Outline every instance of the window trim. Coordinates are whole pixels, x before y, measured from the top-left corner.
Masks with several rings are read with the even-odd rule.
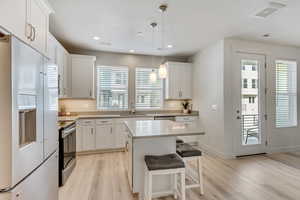
[[[157,111],[164,110],[165,91],[165,88],[164,79],[161,80],[161,100],[160,107],[152,108],[140,108],[136,107],[136,76],[136,72],[137,68],[141,68],[156,69],[157,69],[158,71],[159,67],[139,66],[136,66],[133,68],[134,72],[132,79],[133,79],[134,87],[132,88],[133,92],[132,94],[133,96],[131,97],[134,105],[134,109],[137,111],[149,111],[149,110],[153,111]],[[159,78],[158,76],[157,78]]]

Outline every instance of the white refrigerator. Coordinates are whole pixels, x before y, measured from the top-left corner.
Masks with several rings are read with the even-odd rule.
[[[13,36],[0,34],[0,200],[58,200],[58,140],[57,123],[58,97],[57,66],[50,61],[38,52]]]

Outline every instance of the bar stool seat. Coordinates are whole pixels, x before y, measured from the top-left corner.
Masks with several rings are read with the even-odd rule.
[[[153,181],[153,176],[158,175],[173,175],[173,184],[172,191],[168,191],[168,193],[173,194],[175,199],[177,199],[177,196],[180,195],[181,199],[185,200],[185,164],[183,160],[176,154],[169,154],[165,155],[147,155],[144,157],[145,163],[145,173],[144,196],[144,200],[151,200],[153,196],[159,196],[166,193],[166,191],[164,191],[157,193],[153,193],[152,189]],[[178,188],[177,176],[181,177],[180,178],[180,191]]]
[[[184,143],[184,141],[180,139],[177,138],[176,140],[176,144],[180,144]]]
[[[199,187],[200,191],[200,194],[203,195],[204,193],[203,182],[202,161],[201,156],[202,158],[202,152],[199,150],[186,143],[181,143],[183,144],[177,144],[176,147],[176,151],[177,153],[182,159],[185,162],[186,166],[186,177],[190,178],[194,183],[195,184],[186,184],[186,189],[195,188]],[[193,160],[197,161],[197,171],[196,176],[194,170],[188,165],[188,161],[193,161]]]
[[[201,156],[202,154],[202,152],[200,150],[196,149],[190,145],[186,143],[181,143],[183,144],[177,144],[176,152],[182,157],[185,158],[183,157],[188,157]]]
[[[158,170],[169,169],[184,168],[185,166],[184,162],[182,161],[180,157],[175,154],[170,154],[166,155],[157,156],[151,155],[146,155],[145,157],[145,161],[148,168],[148,170]]]

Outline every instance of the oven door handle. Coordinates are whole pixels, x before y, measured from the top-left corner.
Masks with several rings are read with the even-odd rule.
[[[65,138],[77,130],[76,129],[75,127],[71,129],[63,132],[62,137],[63,138]]]

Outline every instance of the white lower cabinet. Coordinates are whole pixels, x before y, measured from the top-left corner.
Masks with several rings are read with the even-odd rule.
[[[82,151],[88,151],[95,150],[96,144],[96,138],[95,127],[93,126],[83,126],[82,131]]]
[[[77,124],[76,133],[77,134],[76,141],[76,151],[79,152],[98,150],[102,150],[117,149],[125,148],[126,127],[123,121],[125,120],[115,119],[117,120],[109,119],[98,119],[94,120],[79,120]]]
[[[96,125],[96,149],[110,149],[114,147],[114,135],[112,131],[112,125]]]

